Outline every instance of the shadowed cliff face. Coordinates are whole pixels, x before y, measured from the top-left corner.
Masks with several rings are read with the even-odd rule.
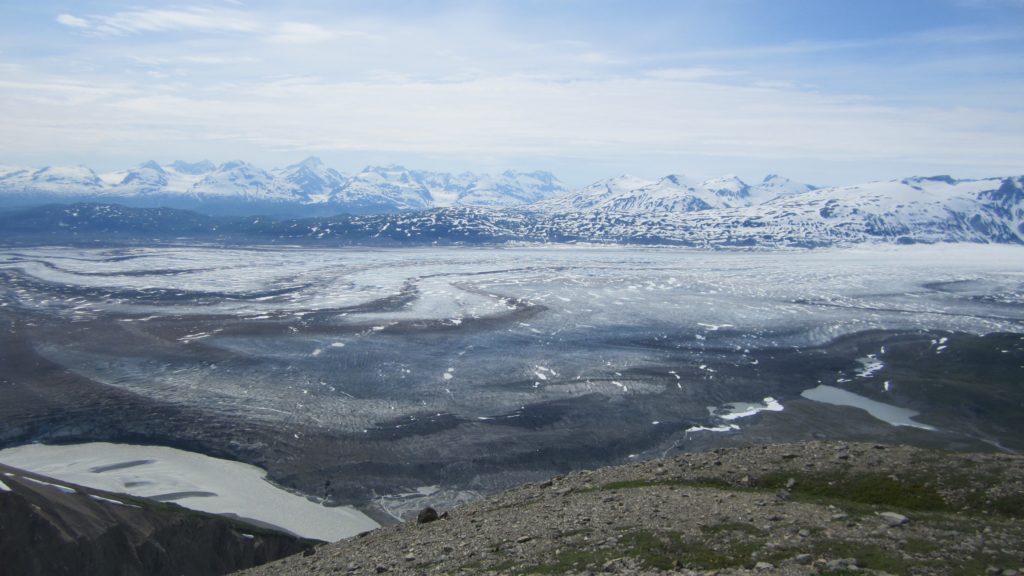
[[[38,574],[213,575],[259,565],[310,548],[310,541],[231,519],[186,510],[177,506],[88,489],[0,465],[0,564],[5,574],[32,575]]]

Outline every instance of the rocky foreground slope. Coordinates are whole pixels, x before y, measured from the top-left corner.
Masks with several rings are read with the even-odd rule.
[[[409,522],[315,549],[315,553],[295,556],[248,571],[248,575],[352,574],[560,574],[564,573],[789,574],[1024,574],[1024,457],[1001,454],[961,454],[899,446],[836,442],[811,442],[724,449],[605,469],[577,472],[529,485],[450,511],[431,523]]]

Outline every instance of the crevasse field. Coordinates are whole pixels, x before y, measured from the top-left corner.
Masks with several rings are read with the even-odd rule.
[[[357,504],[378,517],[401,516],[426,501],[448,503],[561,471],[731,443],[820,437],[898,441],[955,448],[1024,450],[1024,249],[1012,246],[938,245],[782,252],[703,252],[679,249],[587,247],[363,249],[96,248],[27,248],[0,252],[0,317],[4,324],[0,355],[0,399],[4,447],[26,442],[114,441],[174,446],[260,465],[278,485],[336,503]]]

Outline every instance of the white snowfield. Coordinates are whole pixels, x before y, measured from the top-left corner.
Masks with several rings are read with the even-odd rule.
[[[255,520],[275,526],[303,537],[333,542],[380,526],[375,521],[352,507],[327,507],[272,485],[265,478],[266,472],[254,466],[167,447],[103,443],[88,443],[72,445],[52,445],[32,444],[0,450],[0,462],[61,481],[106,491],[169,501],[194,510]]]

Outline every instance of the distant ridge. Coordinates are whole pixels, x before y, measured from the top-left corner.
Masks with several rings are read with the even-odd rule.
[[[85,166],[31,168],[0,167],[0,210],[25,209],[0,231],[0,237],[137,241],[183,237],[235,241],[353,244],[489,244],[509,242],[579,242],[680,245],[698,247],[814,247],[877,243],[928,243],[945,242],[1024,243],[1024,176],[958,180],[950,176],[912,177],[840,187],[819,187],[772,174],[752,185],[733,175],[699,181],[677,173],[653,180],[623,174],[572,191],[550,172],[509,170],[497,175],[416,170],[397,165],[368,166],[354,174],[344,174],[311,156],[299,163],[268,171],[241,160],[222,163],[177,161],[164,165],[150,160],[128,170],[99,174]]]
[[[658,181],[655,195],[648,184],[629,192],[611,182],[570,196],[509,208],[462,206],[362,215],[341,215],[309,218],[213,217],[189,211],[161,208],[141,209],[106,203],[57,204],[0,212],[0,240],[7,242],[50,243],[57,242],[174,242],[191,240],[233,243],[332,245],[397,245],[539,243],[579,243],[669,245],[708,248],[806,248],[871,244],[902,244],[955,242],[1024,244],[1024,177],[959,180],[944,177],[912,178],[845,187],[791,191],[756,204],[751,198],[759,192],[729,193],[723,208],[696,208],[662,193],[669,185]],[[695,186],[673,183],[682,198],[691,198]],[[720,196],[704,188],[697,191],[696,197]]]
[[[193,162],[176,161],[166,165],[148,161],[130,169],[101,174],[84,166],[29,168],[0,166],[0,207],[40,205],[46,203],[102,202],[149,208],[163,207],[189,209],[211,215],[245,215],[261,213],[279,216],[321,216],[344,212],[358,214],[382,213],[450,206],[483,206],[503,208],[535,202],[569,191],[554,175],[544,171],[524,172],[509,170],[497,175],[466,173],[458,174],[413,170],[398,165],[370,166],[355,174],[345,174],[328,167],[318,158],[311,157],[296,164],[268,171],[241,160],[229,161],[218,166],[208,161]]]

